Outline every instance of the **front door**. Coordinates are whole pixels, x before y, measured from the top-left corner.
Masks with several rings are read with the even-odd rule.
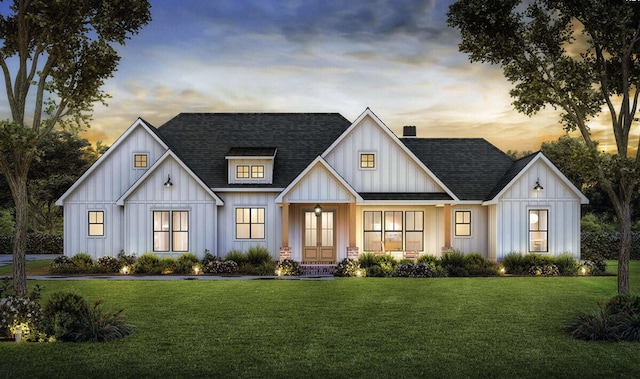
[[[335,262],[335,211],[323,211],[318,217],[314,211],[305,211],[304,214],[304,232],[303,262]]]

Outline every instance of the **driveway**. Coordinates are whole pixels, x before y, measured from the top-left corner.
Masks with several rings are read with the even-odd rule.
[[[41,260],[54,259],[60,255],[50,254],[27,254],[26,256],[26,260],[29,261]],[[0,254],[0,266],[3,266],[10,265],[14,262],[12,262],[13,258],[12,254]]]

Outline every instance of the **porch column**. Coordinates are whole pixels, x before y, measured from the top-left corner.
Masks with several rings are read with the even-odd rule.
[[[442,247],[442,251],[446,251],[451,249],[451,223],[452,219],[451,212],[451,204],[444,204],[443,216],[444,218],[444,246]]]
[[[358,259],[359,255],[359,249],[356,245],[356,232],[357,218],[356,205],[355,201],[348,204],[349,216],[349,243],[347,249],[347,258],[354,259]]]
[[[291,259],[291,250],[288,239],[289,237],[289,203],[284,202],[282,205],[282,211],[281,234],[280,261],[287,259]]]

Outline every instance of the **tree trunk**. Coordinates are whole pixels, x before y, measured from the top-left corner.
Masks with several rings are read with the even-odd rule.
[[[630,288],[629,277],[629,264],[631,249],[632,238],[631,229],[631,216],[630,201],[625,201],[618,210],[618,216],[620,220],[620,230],[621,234],[619,255],[618,258],[618,294],[627,294]]]
[[[27,293],[27,287],[26,268],[25,264],[26,258],[26,246],[28,223],[28,204],[27,181],[27,174],[16,173],[14,182],[12,188],[12,193],[15,206],[15,226],[13,246],[13,284],[15,293],[23,295]]]

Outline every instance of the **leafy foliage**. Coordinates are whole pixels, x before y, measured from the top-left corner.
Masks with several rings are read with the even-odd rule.
[[[334,272],[334,276],[341,277],[351,277],[366,276],[366,269],[361,268],[361,266],[358,260],[346,258],[339,262]]]
[[[300,266],[299,268],[299,263],[290,259],[286,259],[278,263],[276,267],[276,274],[278,271],[280,276],[297,276],[301,275]]]
[[[193,272],[194,266],[198,264],[199,260],[195,254],[191,253],[184,253],[179,256],[176,262],[176,267],[175,272],[182,274],[188,274]]]
[[[611,299],[605,304],[599,303],[596,310],[581,313],[568,323],[565,329],[576,339],[591,341],[631,341],[640,342],[640,298],[635,295],[626,294],[624,295],[619,295]]]
[[[42,317],[41,310],[38,300],[41,295],[41,287],[37,286],[29,293],[23,296],[11,292],[9,279],[5,278],[0,289],[0,334],[9,337],[16,333],[18,328],[21,328],[21,333],[24,339],[29,340],[37,339],[38,333],[37,334],[38,325]]]
[[[138,258],[136,263],[133,266],[132,273],[160,274],[162,270],[158,256],[152,253],[145,253]]]
[[[119,259],[115,257],[111,256],[103,256],[97,259],[94,266],[98,272],[107,273],[116,273],[120,271],[121,267],[121,263]]]
[[[269,252],[265,247],[261,246],[253,246],[249,248],[246,254],[247,262],[253,265],[260,265],[264,263],[272,260],[271,256]]]

